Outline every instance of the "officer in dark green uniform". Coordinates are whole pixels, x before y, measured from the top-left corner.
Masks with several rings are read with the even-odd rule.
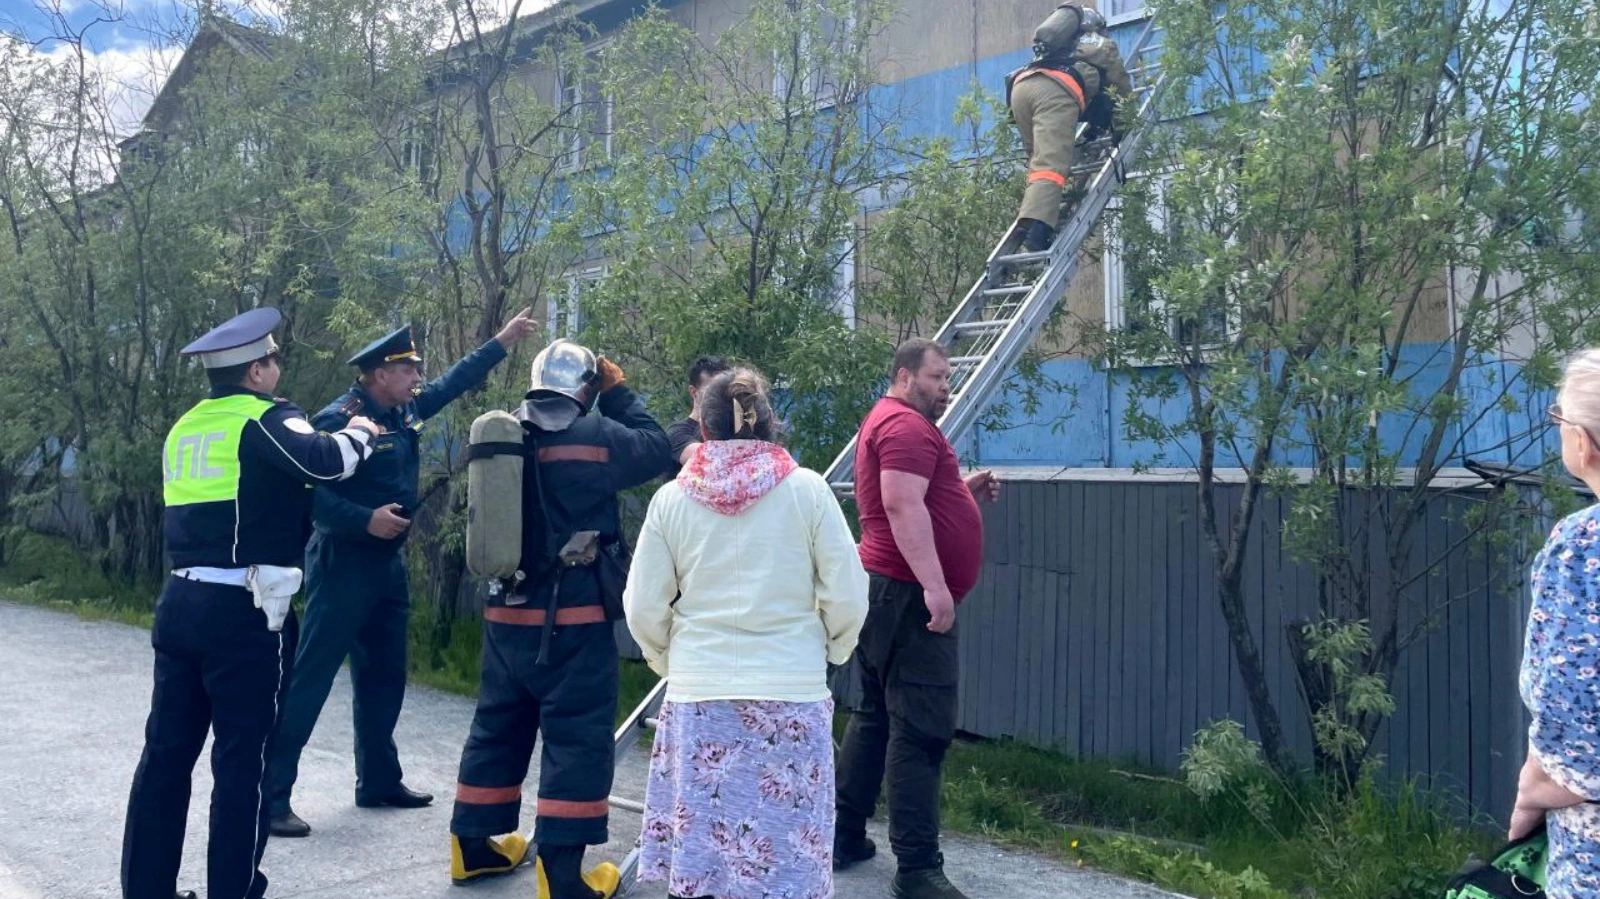
[[[272,395],[280,376],[277,347],[270,334],[282,319],[277,309],[259,308],[236,317],[184,348],[183,354],[200,357],[212,384],[211,395],[182,416],[167,435],[163,456],[166,551],[173,568],[157,604],[153,629],[154,687],[143,752],[133,780],[122,849],[121,880],[124,899],[173,899],[183,846],[193,768],[209,732],[214,732],[212,796],[207,866],[207,899],[261,899],[268,881],[258,868],[267,835],[268,810],[264,800],[265,760],[294,648],[296,625],[288,604],[299,586],[312,494],[308,484],[346,479],[368,455],[378,427],[366,417],[353,417],[334,433],[318,433],[296,405]]]
[[[511,319],[496,336],[425,386],[410,327],[403,327],[374,342],[348,361],[362,372],[356,383],[314,418],[316,427],[327,432],[342,428],[352,416],[368,415],[384,429],[374,444],[374,459],[350,480],[316,491],[313,534],[306,553],[308,593],[303,633],[270,766],[271,831],[275,836],[304,837],[311,827],[291,810],[291,796],[301,757],[342,663],[349,656],[354,702],[356,805],[413,808],[428,805],[433,796],[405,787],[393,735],[404,697],[410,600],[407,573],[402,547],[419,498],[420,435],[424,422],[485,377],[514,345],[536,329],[526,308]]]

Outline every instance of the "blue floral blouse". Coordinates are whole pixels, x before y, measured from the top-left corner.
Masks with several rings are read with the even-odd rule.
[[[1520,693],[1533,719],[1529,733],[1531,750],[1550,777],[1564,788],[1588,799],[1600,799],[1600,504],[1563,518],[1533,562],[1531,574],[1533,598],[1520,677]],[[1551,899],[1600,899],[1600,804],[1583,804],[1548,814],[1550,850],[1545,890]]]

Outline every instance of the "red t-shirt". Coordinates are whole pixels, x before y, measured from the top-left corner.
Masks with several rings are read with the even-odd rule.
[[[914,584],[918,581],[894,540],[881,495],[880,474],[885,469],[924,477],[930,481],[925,500],[931,518],[936,551],[949,591],[958,603],[976,583],[983,553],[982,517],[976,502],[962,477],[957,456],[942,432],[916,409],[899,399],[884,397],[873,407],[860,428],[855,459],[855,490],[862,532],[859,553],[867,571]]]

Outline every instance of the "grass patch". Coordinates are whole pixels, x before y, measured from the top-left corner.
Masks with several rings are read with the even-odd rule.
[[[1191,896],[1230,899],[1434,899],[1465,857],[1488,854],[1500,840],[1492,828],[1472,829],[1459,826],[1440,800],[1411,787],[1383,790],[1369,783],[1344,797],[1314,782],[1268,785],[1267,803],[1227,795],[1203,803],[1176,775],[1109,761],[1077,759],[1007,741],[957,743],[946,758],[942,814],[947,828],[1144,881]],[[8,599],[69,611],[85,618],[149,626],[159,585],[119,586],[64,540],[24,532],[7,540],[7,564],[0,568],[0,589]],[[443,636],[427,601],[419,601],[411,619],[412,681],[468,697],[477,693],[482,624],[474,619],[456,619]],[[658,678],[641,662],[622,661],[617,723],[645,697]],[[836,715],[836,737],[841,736],[846,713]]]
[[[97,563],[62,538],[18,530],[6,537],[6,564],[0,567],[0,588],[8,600],[69,612],[83,619],[114,621],[147,628],[152,625],[155,603],[161,587],[157,584],[125,584],[107,577]]]
[[[1272,899],[1326,897],[1341,899],[1435,899],[1468,855],[1486,856],[1500,841],[1490,832],[1458,825],[1442,801],[1409,786],[1386,790],[1367,782],[1345,797],[1313,781],[1279,787],[1268,814],[1254,814],[1244,801],[1225,799],[1203,802],[1175,775],[1107,761],[1079,760],[1007,741],[956,744],[946,761],[943,800],[945,826],[1144,881],[1191,896],[1224,899]]]

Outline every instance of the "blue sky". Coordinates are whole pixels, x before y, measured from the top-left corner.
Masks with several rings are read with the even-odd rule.
[[[184,21],[193,17],[193,8],[167,0],[34,0],[0,0],[0,27],[12,34],[41,44],[39,49],[47,52],[53,49],[52,35],[68,32],[81,33],[86,49],[98,53],[116,50],[125,51],[169,42],[168,35],[181,28]]]

